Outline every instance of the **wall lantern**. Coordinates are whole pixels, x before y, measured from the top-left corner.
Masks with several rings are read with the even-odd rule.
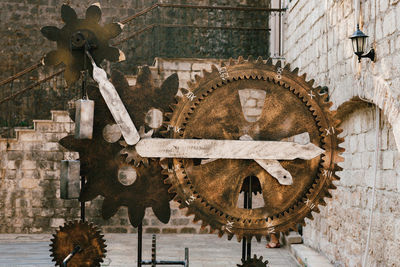
[[[367,40],[368,36],[363,33],[360,29],[358,23],[357,25],[357,29],[354,33],[350,38],[351,39],[354,53],[358,56],[358,61],[361,62],[361,58],[370,58],[373,62],[375,58],[375,53],[373,48],[367,54],[363,55],[366,47],[367,45]]]

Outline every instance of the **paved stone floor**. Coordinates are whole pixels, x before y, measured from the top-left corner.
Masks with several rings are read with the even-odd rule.
[[[236,263],[241,263],[241,244],[236,241],[228,241],[226,237],[220,238],[215,235],[196,235],[184,234],[180,235],[157,235],[157,260],[184,260],[184,248],[188,247],[190,251],[190,267],[236,267]],[[49,245],[50,235],[30,235],[0,234],[0,267],[35,266],[54,266],[49,257]],[[106,234],[107,254],[107,258],[102,266],[120,267],[132,266],[136,266],[136,247],[137,243],[136,234]],[[284,248],[276,249],[264,249],[265,242],[257,243],[254,241],[252,245],[252,251],[259,256],[262,256],[270,262],[269,266],[274,267],[293,267],[298,266],[288,250]],[[151,235],[146,233],[143,237],[143,260],[150,260],[151,254]]]

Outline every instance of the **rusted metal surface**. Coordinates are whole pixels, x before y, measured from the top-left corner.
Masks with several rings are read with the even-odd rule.
[[[57,265],[62,266],[63,260],[73,251],[76,246],[80,246],[80,250],[72,258],[68,263],[68,267],[90,267],[99,266],[105,257],[106,249],[105,241],[98,228],[93,225],[86,222],[81,222],[75,221],[73,222],[68,222],[58,230],[53,236],[50,250],[52,259]]]
[[[263,261],[263,257],[261,255],[259,259],[256,255],[252,256],[254,257],[247,260],[243,260],[242,258],[242,264],[237,264],[237,267],[267,267],[268,265],[268,260]]]
[[[127,206],[131,224],[136,227],[141,223],[146,208],[151,207],[159,220],[164,223],[168,223],[170,216],[169,202],[172,196],[168,191],[168,186],[163,183],[165,176],[161,174],[162,170],[158,159],[143,159],[134,153],[134,147],[114,139],[104,138],[104,129],[115,123],[113,118],[97,87],[88,86],[88,97],[96,102],[95,109],[93,136],[92,140],[77,140],[71,135],[60,140],[61,145],[70,150],[79,152],[81,164],[81,174],[86,177],[87,181],[79,200],[88,201],[99,195],[104,197],[102,212],[104,218],[109,218],[117,212],[120,206]],[[154,108],[164,111],[168,109],[168,104],[172,102],[178,89],[178,78],[176,74],[172,75],[165,80],[160,88],[154,87],[149,68],[143,68],[137,78],[137,84],[130,88],[122,73],[115,71],[111,76],[112,83],[123,101],[135,125],[142,126],[141,138],[145,138],[152,133],[156,136],[160,135],[157,129],[152,129],[144,123],[147,111]],[[136,179],[132,184],[124,185],[118,178],[119,170],[128,168],[136,173]],[[70,117],[74,118],[73,110]]]
[[[101,8],[97,5],[92,5],[86,11],[86,15],[85,19],[79,19],[75,11],[69,6],[64,4],[61,9],[61,17],[65,24],[62,29],[52,26],[46,26],[41,29],[42,34],[51,41],[57,41],[57,50],[51,51],[44,56],[44,65],[57,65],[64,62],[66,68],[64,78],[69,86],[79,79],[82,70],[88,69],[92,72],[92,64],[85,65],[85,60],[90,61],[86,58],[85,49],[89,49],[97,65],[98,65],[105,59],[112,61],[119,61],[120,57],[120,52],[118,48],[109,46],[109,40],[119,35],[122,30],[122,25],[118,23],[112,23],[101,26],[98,23],[101,18]]]
[[[344,140],[336,136],[342,131],[336,127],[339,122],[334,117],[334,113],[329,110],[331,103],[325,101],[327,95],[319,92],[319,88],[313,88],[313,81],[305,82],[305,76],[298,77],[296,69],[291,72],[289,66],[281,67],[279,62],[275,67],[270,60],[265,64],[260,58],[256,61],[239,58],[237,62],[231,61],[229,65],[219,70],[213,65],[212,72],[203,71],[203,77],[197,77],[195,83],[189,85],[193,98],[185,97],[175,105],[173,113],[168,115],[165,125],[165,135],[171,138],[194,139],[239,140],[241,136],[248,135],[254,140],[277,141],[307,132],[311,143],[326,151],[322,154],[310,160],[295,159],[279,161],[283,168],[290,172],[293,177],[293,185],[282,185],[254,161],[222,159],[203,164],[193,159],[170,159],[169,170],[163,173],[170,175],[165,182],[171,185],[170,192],[177,194],[175,200],[181,203],[180,208],[187,208],[187,215],[195,214],[195,221],[202,220],[204,228],[209,224],[212,231],[218,231],[221,237],[226,232],[229,239],[236,235],[240,241],[242,237],[250,238],[254,236],[259,240],[270,233],[286,231],[294,228],[298,222],[304,224],[304,217],[312,218],[311,211],[318,211],[318,204],[325,204],[323,199],[330,196],[328,189],[334,189],[333,180],[338,179],[334,172],[341,170],[337,163],[343,159],[338,155],[344,150],[338,146]],[[254,123],[245,120],[237,91],[250,88],[267,92],[260,119]],[[237,202],[244,180],[250,176],[257,177],[260,183],[265,206],[260,208],[248,210],[238,208]]]

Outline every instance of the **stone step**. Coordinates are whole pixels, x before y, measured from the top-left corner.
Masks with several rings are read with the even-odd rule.
[[[307,267],[334,267],[334,266],[327,258],[311,248],[303,244],[293,244],[289,246],[292,253],[300,265],[300,266]]]

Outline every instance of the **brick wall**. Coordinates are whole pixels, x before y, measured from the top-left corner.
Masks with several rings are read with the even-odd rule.
[[[301,73],[307,73],[307,78],[316,80],[316,85],[327,85],[335,108],[357,95],[377,104],[382,110],[382,119],[380,123],[381,147],[379,163],[376,204],[374,210],[374,216],[368,266],[397,266],[400,261],[400,256],[398,252],[400,212],[398,202],[400,198],[399,170],[397,164],[399,157],[392,131],[392,124],[398,121],[397,113],[400,89],[399,84],[400,20],[400,2],[387,0],[361,1],[362,29],[367,35],[377,54],[375,63],[364,58],[359,65],[352,51],[351,43],[348,38],[355,30],[354,0],[324,1],[294,0],[288,3],[288,10],[285,15],[284,38],[285,60],[295,67],[299,67]],[[372,170],[374,145],[374,109],[363,109],[353,112],[342,124],[346,141],[344,145],[346,149],[344,167],[337,190],[332,191],[333,199],[327,202],[327,207],[321,209],[321,214],[314,214],[315,221],[306,221],[307,225],[304,230],[305,243],[327,255],[330,260],[341,266],[360,266],[366,242],[373,176]]]

